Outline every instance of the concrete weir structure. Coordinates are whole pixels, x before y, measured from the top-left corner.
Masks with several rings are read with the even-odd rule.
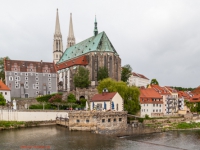
[[[98,133],[101,131],[119,130],[126,129],[127,127],[127,112],[125,111],[110,111],[106,112],[100,111],[73,111],[69,112],[69,119],[63,118],[64,117],[58,118],[57,117],[56,124],[57,124],[69,127],[69,130],[76,130],[93,131],[97,133]]]

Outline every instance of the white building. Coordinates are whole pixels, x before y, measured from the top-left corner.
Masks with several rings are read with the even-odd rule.
[[[131,76],[129,77],[128,82],[129,86],[133,86],[132,85],[139,87],[143,87],[142,86],[146,87],[149,83],[149,79],[143,75],[138,73],[133,72]]]
[[[163,117],[164,113],[163,112],[163,100],[162,96],[153,89],[149,88],[145,89],[140,89],[140,97],[141,113],[141,117],[145,117],[145,115],[148,115],[150,117]]]
[[[11,97],[10,90],[0,79],[0,92],[4,97],[6,99],[6,103],[9,102],[11,102]]]
[[[120,96],[118,92],[114,92],[110,93],[108,92],[104,92],[101,94],[97,94],[92,97],[89,104],[90,108],[90,110],[106,110],[119,111],[123,111],[124,109],[123,110],[123,105],[124,105],[122,97]],[[87,107],[86,109],[88,109]]]

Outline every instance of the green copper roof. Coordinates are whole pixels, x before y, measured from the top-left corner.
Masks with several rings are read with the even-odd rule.
[[[61,63],[66,61],[80,56],[90,52],[112,52],[118,55],[115,49],[110,41],[107,36],[105,32],[102,32],[95,36],[93,36],[85,40],[70,47],[66,49],[61,58],[57,64]]]

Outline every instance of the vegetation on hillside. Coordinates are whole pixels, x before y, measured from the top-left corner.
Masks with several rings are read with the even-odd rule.
[[[126,84],[129,77],[130,77],[132,73],[132,69],[130,65],[128,64],[122,67],[121,77],[121,81],[126,82]]]
[[[7,56],[5,57],[1,57],[0,60],[0,80],[1,78],[4,82],[5,81],[5,77],[4,66],[4,58],[7,59],[11,59]]]
[[[89,78],[89,70],[84,67],[80,66],[79,68],[78,66],[78,69],[75,75],[74,76],[74,83],[75,87],[83,88],[87,88],[88,87],[90,83]]]

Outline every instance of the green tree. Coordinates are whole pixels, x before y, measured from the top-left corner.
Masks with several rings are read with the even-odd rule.
[[[1,78],[4,82],[5,81],[5,77],[4,66],[4,59],[10,59],[7,55],[5,58],[1,57],[0,60],[0,80]]]
[[[159,85],[159,83],[156,79],[152,79],[150,84]]]
[[[75,87],[83,88],[87,88],[88,87],[90,82],[89,79],[89,71],[85,68],[81,66],[78,68],[78,70],[75,75],[74,77],[74,81]]]
[[[5,106],[6,105],[6,101],[3,95],[0,93],[0,104],[1,106]]]
[[[76,103],[76,98],[74,94],[70,93],[67,98],[67,102],[72,103]]]
[[[123,82],[127,82],[128,78],[131,76],[132,70],[131,66],[128,64],[124,66],[123,65],[121,75],[121,79]]]
[[[118,82],[110,78],[108,78],[101,81],[100,82],[97,88],[99,93],[102,93],[103,89],[106,88],[107,88],[109,92],[118,92],[120,94],[124,101],[124,110],[128,111],[129,114],[136,114],[140,109],[139,98],[140,92],[138,88],[134,86],[129,87],[125,82],[120,81]]]
[[[100,67],[98,72],[97,75],[97,80],[100,81],[104,79],[109,77],[108,74],[108,69],[105,67]]]

